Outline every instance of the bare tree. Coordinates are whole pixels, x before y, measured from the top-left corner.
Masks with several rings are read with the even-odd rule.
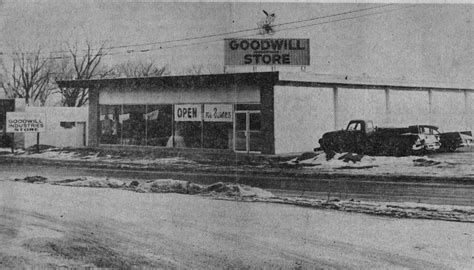
[[[39,49],[33,52],[23,52],[19,50],[13,53],[12,62],[12,72],[1,82],[0,86],[4,91],[6,96],[10,98],[25,98],[26,104],[30,105],[36,103],[38,103],[43,106],[48,98],[54,91],[54,87],[52,81],[52,65],[49,57],[41,56],[41,50]],[[8,69],[4,66],[3,67],[4,72],[8,73]]]
[[[153,61],[145,62],[134,62],[128,61],[128,62],[116,65],[114,68],[113,77],[124,77],[128,78],[145,77],[164,76],[163,75],[169,74],[168,68],[166,66],[160,67],[156,65]]]
[[[100,64],[104,56],[108,54],[110,50],[105,47],[104,43],[97,49],[93,49],[90,42],[86,42],[86,49],[79,51],[77,43],[73,46],[70,46],[68,50],[68,56],[57,65],[57,72],[56,80],[68,80],[66,79],[84,80],[107,77],[112,73],[112,70],[103,68]],[[62,97],[62,105],[70,107],[79,107],[85,105],[88,101],[88,88],[70,87],[62,87],[58,90]]]
[[[185,69],[184,72],[185,74],[194,75],[213,74],[218,73],[218,72],[223,69],[218,65],[216,64],[211,64],[203,65],[205,64],[201,64],[197,65],[193,65]]]

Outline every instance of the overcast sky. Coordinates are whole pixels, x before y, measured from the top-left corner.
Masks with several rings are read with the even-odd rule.
[[[5,62],[14,48],[34,48],[40,45],[43,51],[60,51],[69,44],[88,40],[97,45],[105,41],[107,46],[114,47],[197,37],[255,28],[260,20],[265,19],[262,9],[276,13],[275,24],[304,20],[310,21],[277,27],[273,38],[309,38],[311,45],[311,66],[307,68],[307,72],[356,76],[366,76],[416,81],[474,83],[474,4],[434,4],[382,6],[387,3],[368,4],[241,2],[201,3],[172,3],[117,1],[0,1],[0,51]],[[223,37],[259,36],[256,29],[231,35],[193,40],[113,49],[105,62],[111,64],[137,59],[152,59],[161,65],[168,65],[174,74],[182,73],[188,66],[204,64],[222,72],[223,60]],[[353,12],[349,14],[323,19],[309,20],[344,12]],[[324,22],[328,23],[293,29],[285,29]],[[356,11],[371,7],[379,8],[361,12]],[[197,45],[187,46],[187,44],[201,42]],[[139,50],[150,50],[138,54]],[[365,16],[372,13],[380,14]],[[355,19],[348,18],[362,16]]]

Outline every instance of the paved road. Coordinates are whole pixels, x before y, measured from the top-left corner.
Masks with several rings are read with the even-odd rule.
[[[105,267],[115,269],[143,268],[166,269],[469,269],[472,264],[472,224],[431,220],[400,219],[324,210],[289,205],[215,200],[206,197],[175,194],[138,193],[115,189],[86,188],[31,184],[0,180],[0,268],[12,269],[47,268],[88,268]]]
[[[171,178],[181,180],[187,180],[203,184],[210,184],[218,181],[231,182],[237,182],[267,189],[277,195],[290,196],[297,196],[311,198],[329,198],[351,199],[371,201],[399,201],[439,204],[474,206],[474,184],[459,184],[399,181],[395,182],[380,177],[379,179],[351,178],[326,179],[322,178],[301,178],[274,176],[246,176],[231,174],[215,174],[195,172],[161,172],[115,169],[107,169],[29,165],[7,164],[0,164],[0,179],[19,178],[34,175],[41,175],[53,180],[83,176],[96,176],[139,180]]]

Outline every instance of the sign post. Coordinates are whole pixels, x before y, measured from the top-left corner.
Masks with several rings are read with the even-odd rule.
[[[6,133],[37,133],[37,140],[36,151],[39,152],[39,148],[40,132],[45,132],[45,128],[46,118],[44,113],[38,113],[16,112],[6,112]]]

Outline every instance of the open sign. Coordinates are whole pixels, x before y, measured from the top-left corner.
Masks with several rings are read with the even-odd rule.
[[[175,105],[174,112],[174,117],[175,121],[201,121],[202,117],[202,113],[201,106],[200,104],[178,104],[180,105]]]

